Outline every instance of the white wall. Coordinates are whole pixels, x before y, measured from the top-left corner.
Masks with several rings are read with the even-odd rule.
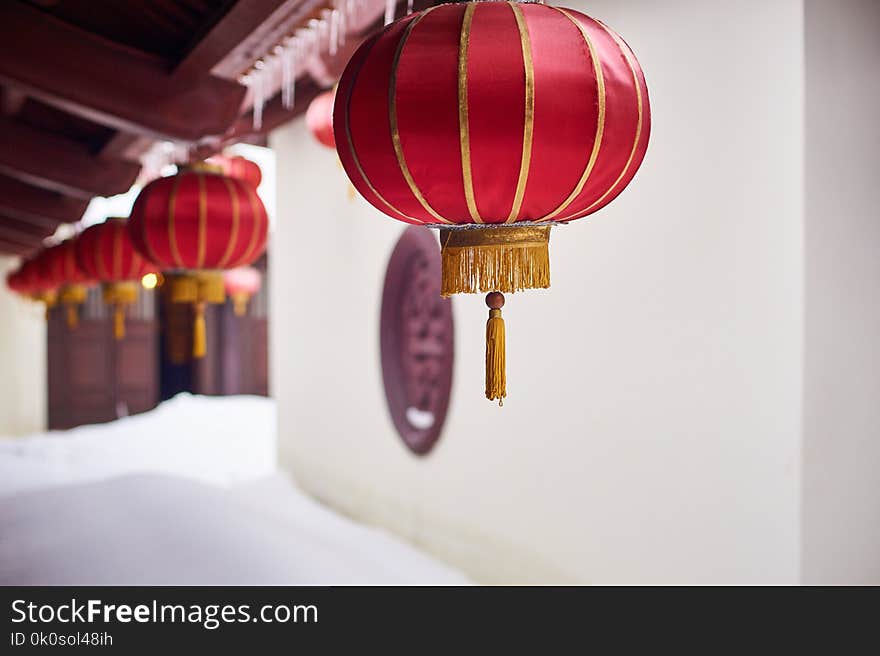
[[[346,196],[347,184],[333,154],[312,142],[301,120],[273,135],[279,158],[279,214],[273,241],[273,389],[279,401],[282,463],[319,497],[361,519],[387,526],[488,582],[794,582],[798,580],[803,288],[803,8],[800,1],[575,0],[566,4],[604,19],[627,39],[644,67],[651,94],[654,128],[647,158],[629,190],[594,218],[555,230],[551,240],[553,288],[510,297],[506,306],[509,396],[502,410],[482,397],[485,307],[480,296],[455,298],[457,352],[453,402],[441,443],[426,460],[407,454],[386,415],[378,354],[379,305],[385,264],[403,225]]]
[[[880,106],[880,3],[875,0],[845,0],[836,2],[806,1],[806,291],[806,322],[803,505],[803,579],[811,583],[880,583],[880,295],[877,288],[880,281]]]
[[[46,421],[46,329],[42,307],[32,303],[27,303],[10,292],[5,285],[6,274],[17,266],[18,258],[0,256],[0,437],[30,433],[44,429]]]

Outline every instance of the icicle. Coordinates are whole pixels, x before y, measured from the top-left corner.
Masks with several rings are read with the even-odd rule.
[[[298,39],[294,38],[285,49],[282,58],[282,86],[281,90],[283,107],[289,110],[293,108],[294,104],[294,97],[296,73],[295,69],[296,63],[296,57],[298,46]]]
[[[329,37],[328,52],[330,56],[335,56],[338,46],[338,20],[339,12],[334,9],[329,14]]]
[[[348,25],[347,10],[344,9],[340,10],[336,10],[338,13],[338,44],[341,46],[345,44],[347,37],[347,29]]]
[[[264,101],[264,78],[265,64],[262,60],[258,60],[254,66],[255,69],[252,74],[251,86],[253,90],[253,128],[259,131],[262,127],[262,121]]]
[[[385,26],[394,21],[394,16],[395,12],[396,4],[395,0],[386,0],[384,22]]]

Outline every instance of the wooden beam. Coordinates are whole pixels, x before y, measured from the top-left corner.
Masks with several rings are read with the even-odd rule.
[[[4,175],[0,175],[0,212],[8,216],[46,227],[54,227],[61,222],[74,222],[80,220],[88,205],[88,200],[74,198],[29,185]]]
[[[0,213],[0,228],[4,228],[17,234],[27,237],[42,239],[54,233],[59,223],[49,226],[35,223],[8,216],[4,213]]]
[[[138,175],[140,168],[138,164],[120,161],[107,161],[94,157],[84,145],[17,123],[8,119],[0,118],[0,172],[26,183],[73,196],[88,198],[96,195],[110,196],[128,191]]]
[[[8,241],[0,237],[0,252],[8,254],[12,254],[25,256],[39,249],[39,246],[28,246],[13,242]]]
[[[207,75],[196,84],[184,84],[169,75],[163,60],[109,41],[65,23],[20,2],[0,2],[0,83],[18,88],[29,95],[69,112],[111,127],[151,137],[192,142],[209,135],[223,135],[236,120],[246,89],[236,82]]]
[[[244,42],[250,39],[252,35],[264,32],[267,26],[274,25],[302,5],[318,4],[322,0],[237,0],[226,13],[202,34],[197,36],[188,52],[173,70],[173,75],[180,80],[191,80],[208,74]]]
[[[277,7],[262,21],[255,25],[238,40],[226,44],[226,53],[212,65],[213,74],[229,79],[235,79],[252,65],[256,59],[263,57],[267,51],[276,45],[287,35],[291,34],[320,7],[330,4],[324,0],[284,0],[275,3]],[[266,4],[251,0],[250,5]],[[239,5],[247,0],[239,0]],[[251,11],[257,11],[252,6]]]
[[[26,94],[17,89],[7,87],[0,89],[0,114],[7,116],[12,116],[17,115],[27,98]]]
[[[122,131],[118,131],[101,149],[99,153],[102,159],[120,159],[135,162],[139,162],[142,155],[147,152],[154,142],[154,140],[143,136]]]
[[[41,245],[43,238],[30,235],[23,235],[10,228],[6,227],[0,218],[0,237],[6,242],[12,244],[16,244],[23,248],[37,248]]]

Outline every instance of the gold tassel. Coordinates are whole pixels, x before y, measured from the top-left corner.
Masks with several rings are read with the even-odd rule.
[[[204,314],[205,306],[205,302],[199,302],[195,304],[195,315],[193,329],[193,358],[200,359],[206,355],[206,323]]]
[[[66,322],[69,330],[76,330],[79,323],[79,315],[77,306],[85,302],[88,291],[84,285],[73,284],[62,287],[58,295],[59,301],[66,306]]]
[[[66,320],[67,326],[69,330],[75,330],[78,326],[79,317],[76,305],[72,304],[68,304],[66,307]]]
[[[504,304],[504,296],[498,292],[492,292],[486,296],[486,303],[490,310],[486,328],[486,385],[485,392],[487,399],[492,400],[498,399],[499,406],[503,406],[503,400],[506,395],[506,382],[505,325],[502,317],[501,308]]]
[[[235,316],[240,317],[244,317],[247,312],[247,308],[250,296],[247,292],[234,292],[230,294],[233,304],[233,308]]]
[[[121,304],[116,304],[114,307],[114,337],[117,341],[123,339],[126,333],[125,322],[125,305]]]
[[[168,283],[168,299],[173,303],[184,303],[193,304],[195,311],[193,333],[192,357],[197,359],[206,356],[206,323],[204,313],[206,303],[217,304],[225,304],[226,297],[222,273],[218,271],[208,270],[199,270],[181,273],[169,274],[166,279]]]
[[[549,244],[550,226],[495,226],[472,229],[454,230],[441,228],[441,253],[442,271],[441,294],[447,296],[458,293],[513,292],[525,289],[550,287]]]

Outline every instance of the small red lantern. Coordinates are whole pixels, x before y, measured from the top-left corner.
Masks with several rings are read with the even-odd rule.
[[[58,289],[60,282],[59,269],[50,250],[44,248],[37,253],[26,264],[26,274],[30,282],[31,297],[38,302],[44,303],[48,320],[48,311],[57,304],[58,294]]]
[[[259,186],[262,180],[262,173],[260,167],[253,161],[241,156],[234,156],[216,155],[206,160],[206,163],[211,166],[217,167],[222,174],[246,182],[255,188]]]
[[[251,297],[257,293],[261,287],[262,278],[259,271],[252,267],[239,267],[224,272],[223,277],[225,290],[232,300],[235,315],[241,317],[245,315],[247,310],[247,305]]]
[[[171,302],[194,303],[196,312],[193,337],[193,357],[203,357],[206,353],[204,303],[224,303],[225,295],[221,270],[248,265],[258,258],[265,249],[268,232],[268,216],[254,186],[239,179],[224,175],[214,168],[201,166],[184,169],[172,176],[155,180],[144,188],[135,202],[129,223],[129,233],[135,248],[164,271],[173,272],[167,276]]]
[[[312,100],[307,109],[305,120],[308,128],[318,142],[329,148],[336,148],[333,126],[333,111],[336,89],[321,93]]]
[[[75,241],[78,237],[71,239],[49,248],[44,252],[43,257],[46,261],[46,276],[57,284],[58,301],[65,306],[67,326],[71,329],[75,329],[79,323],[78,306],[84,303],[87,297],[88,289],[95,282],[80,267],[77,261],[75,251]]]
[[[536,3],[500,2],[466,2],[436,6],[399,20],[361,45],[349,62],[338,87],[334,115],[340,159],[355,187],[375,208],[400,221],[439,228],[442,253],[442,294],[489,292],[490,319],[487,325],[487,398],[501,400],[505,396],[503,292],[549,287],[549,227],[592,214],[611,202],[633,178],[645,154],[650,132],[650,114],[646,82],[634,54],[619,36],[606,25],[579,12]]]
[[[122,218],[108,218],[105,222],[89,227],[80,234],[74,243],[74,250],[78,265],[88,277],[101,282],[104,302],[114,307],[114,337],[121,340],[125,335],[125,307],[137,301],[137,285],[143,276],[156,271],[156,267],[134,250],[126,227],[127,221]]]

